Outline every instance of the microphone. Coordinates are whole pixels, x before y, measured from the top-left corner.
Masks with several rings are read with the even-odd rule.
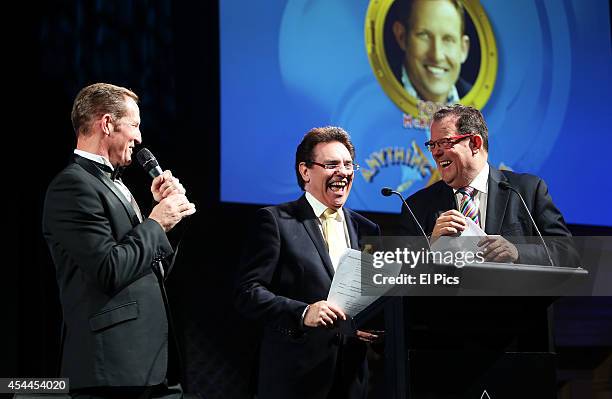
[[[413,219],[419,228],[422,234],[426,241],[430,251],[431,251],[431,246],[430,248],[429,240],[423,229],[421,225],[415,216],[413,212],[400,192],[393,190],[388,187],[384,187],[380,190],[382,195],[388,197],[394,194],[398,196],[402,201],[404,205],[408,210]]]
[[[531,220],[542,243],[546,252],[549,261],[551,266],[555,266],[551,256],[547,245],[541,234],[539,229],[533,218],[531,213],[528,208],[522,196],[518,190],[517,190],[506,181],[500,181],[498,184],[499,187],[504,190],[510,190],[517,194],[521,201]]]
[[[148,148],[143,148],[136,154],[136,158],[138,162],[151,177],[154,178],[162,174],[163,172],[158,162],[154,156]]]

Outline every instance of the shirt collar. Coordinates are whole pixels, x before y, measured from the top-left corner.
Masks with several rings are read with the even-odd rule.
[[[422,100],[419,96],[411,82],[408,76],[406,69],[402,65],[402,83],[404,87],[408,94],[417,99]],[[460,99],[457,88],[454,84],[451,90],[448,95],[446,103],[450,104],[458,102]]]
[[[75,149],[74,152],[75,154],[90,160],[100,165],[100,167],[109,177],[112,181],[120,180],[125,169],[125,167],[121,167],[113,168],[112,164],[104,157],[100,155],[91,153],[81,150]]]
[[[95,162],[101,164],[105,165],[111,168],[112,171],[114,171],[114,168],[110,162],[106,157],[96,154],[81,150],[75,148],[74,153],[75,154]]]
[[[322,218],[324,212],[329,208],[322,203],[317,199],[310,193],[306,191],[305,196],[311,207],[318,218]],[[344,221],[344,213],[342,212],[342,208],[338,208],[337,216],[336,220],[340,221]]]
[[[468,185],[468,186],[472,187],[478,191],[486,194],[488,191],[488,186],[489,166],[486,162],[484,166],[481,170],[477,175]],[[456,193],[458,189],[453,189],[454,193]]]

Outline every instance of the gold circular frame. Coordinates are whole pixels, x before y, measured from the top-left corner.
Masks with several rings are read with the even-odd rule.
[[[402,111],[417,117],[419,113],[417,104],[418,99],[409,95],[394,75],[387,59],[384,44],[384,27],[388,12],[395,0],[371,0],[367,10],[365,26],[365,41],[368,58],[373,71],[381,86],[385,92]],[[472,88],[459,102],[479,109],[484,108],[492,93],[496,79],[498,64],[498,55],[496,43],[490,22],[479,0],[463,0],[463,4],[474,24],[480,44],[481,54],[481,63],[477,78]]]

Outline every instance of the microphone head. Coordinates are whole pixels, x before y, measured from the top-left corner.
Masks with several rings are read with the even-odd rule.
[[[393,194],[393,190],[391,188],[387,187],[383,187],[381,190],[381,194],[384,196],[391,196]]]
[[[511,185],[506,181],[500,181],[498,184],[499,187],[505,190],[510,189],[511,189]]]
[[[138,162],[147,172],[152,169],[160,166],[153,154],[147,148],[143,148],[136,154],[136,158]]]

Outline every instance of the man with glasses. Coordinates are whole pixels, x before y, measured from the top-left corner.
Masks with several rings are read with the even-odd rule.
[[[486,261],[550,265],[543,245],[516,245],[503,237],[520,236],[537,236],[537,232],[518,195],[509,189],[508,185],[521,193],[543,236],[556,236],[567,237],[571,235],[560,212],[554,204],[544,181],[536,176],[497,170],[488,164],[488,129],[482,115],[477,109],[459,104],[441,108],[434,114],[431,129],[431,140],[424,144],[431,150],[442,180],[410,196],[408,202],[432,242],[439,237],[456,235],[467,228],[468,216],[489,235],[480,242]],[[409,214],[402,216],[403,233],[408,236],[420,236],[420,231]],[[568,258],[559,254],[563,250],[551,245],[551,254],[556,265],[565,262],[577,262],[575,254]]]
[[[296,201],[261,209],[257,212],[257,223],[243,257],[235,300],[238,310],[248,318],[262,322],[264,327],[260,350],[257,395],[258,399],[279,398],[365,398],[367,378],[366,343],[377,339],[376,335],[359,330],[356,337],[343,336],[335,326],[346,317],[342,310],[325,300],[341,255],[348,248],[360,249],[362,237],[380,235],[380,229],[376,224],[344,207],[352,186],[355,171],[360,167],[354,163],[355,151],[347,133],[339,127],[313,128],[305,135],[296,152],[295,168],[298,184],[305,193]]]

